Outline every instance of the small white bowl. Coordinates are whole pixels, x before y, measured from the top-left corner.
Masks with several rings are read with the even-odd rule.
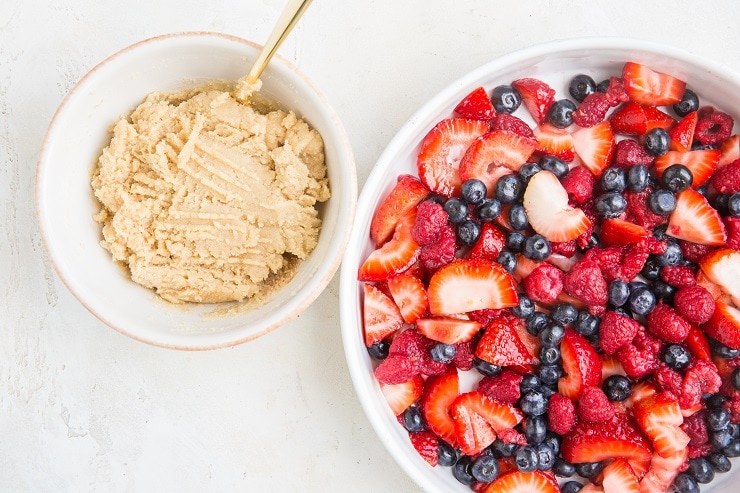
[[[444,89],[414,114],[391,141],[375,165],[364,186],[358,202],[358,210],[340,276],[340,313],[345,354],[355,389],[365,413],[383,444],[402,468],[420,487],[429,492],[471,492],[470,488],[459,483],[448,468],[439,466],[432,468],[423,460],[411,445],[406,431],[393,415],[373,375],[373,363],[364,344],[362,328],[361,284],[357,280],[358,269],[374,247],[369,236],[370,221],[380,201],[394,187],[398,175],[406,173],[417,176],[416,159],[420,143],[428,131],[440,120],[452,116],[454,108],[463,97],[479,85],[488,89],[524,77],[535,77],[546,81],[556,90],[558,97],[567,97],[567,84],[570,78],[579,73],[590,74],[598,81],[610,75],[620,74],[623,63],[629,60],[643,63],[654,69],[679,77],[698,93],[702,104],[713,104],[718,108],[735,116],[737,122],[740,115],[740,76],[718,63],[712,62],[673,48],[638,40],[615,38],[579,38],[546,43],[503,56],[467,74]],[[711,492],[728,493],[737,490],[730,483],[730,476],[737,476],[736,472],[719,475],[711,485]],[[702,491],[709,489],[707,484]]]
[[[99,208],[90,185],[91,173],[99,155],[110,139],[109,129],[114,122],[130,113],[150,92],[171,91],[202,85],[209,81],[233,81],[246,74],[259,53],[260,46],[247,40],[216,33],[196,32],[160,36],[142,41],[122,50],[99,64],[83,77],[62,102],[50,124],[40,152],[36,181],[36,209],[43,240],[53,264],[64,283],[86,308],[109,326],[135,339],[159,346],[178,349],[208,349],[234,345],[260,336],[299,314],[322,292],[338,268],[345,249],[355,209],[357,191],[355,166],[349,142],[341,122],[324,95],[301,73],[283,58],[276,56],[263,74],[262,94],[306,119],[321,135],[324,141],[332,198],[319,208],[323,222],[318,245],[289,284],[272,295],[257,309],[232,315],[212,315],[222,306],[186,304],[182,306],[168,303],[131,280],[127,271],[114,263],[109,252],[100,247],[101,227],[92,217]]]

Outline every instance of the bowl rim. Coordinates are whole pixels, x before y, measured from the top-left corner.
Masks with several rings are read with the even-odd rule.
[[[320,265],[315,275],[322,276],[312,289],[304,294],[302,301],[280,317],[256,331],[244,336],[212,343],[191,344],[171,342],[145,337],[114,322],[88,303],[76,288],[76,282],[67,276],[59,265],[61,261],[51,244],[47,234],[43,211],[45,199],[43,193],[42,177],[49,165],[48,145],[59,124],[59,118],[70,101],[98,71],[108,64],[129,53],[150,44],[170,41],[203,38],[215,39],[244,45],[258,51],[262,49],[262,45],[250,40],[229,34],[211,31],[185,31],[162,34],[142,39],[115,52],[96,64],[84,74],[64,96],[52,116],[40,145],[38,158],[36,162],[34,208],[36,222],[45,250],[56,273],[66,287],[80,303],[99,320],[118,332],[135,340],[166,349],[201,351],[235,346],[263,336],[298,316],[319,297],[338,270],[349,241],[357,204],[357,177],[356,164],[351,144],[341,120],[326,96],[305,74],[286,58],[276,53],[270,63],[282,65],[304,82],[315,94],[322,104],[339,137],[342,151],[348,162],[346,168],[348,181],[341,186],[348,189],[346,194],[349,199],[346,209],[349,220],[345,228],[339,227],[337,232],[342,235],[333,252],[330,263]]]
[[[378,383],[367,370],[368,354],[358,334],[357,319],[358,313],[361,321],[362,310],[357,293],[357,270],[359,266],[359,255],[367,238],[368,231],[360,230],[360,218],[373,213],[373,204],[377,199],[376,195],[390,170],[394,158],[409,138],[419,132],[422,124],[464,88],[470,90],[479,79],[508,69],[516,64],[542,57],[577,52],[584,53],[614,51],[630,51],[646,55],[656,55],[710,71],[721,79],[734,80],[740,85],[740,74],[715,61],[703,58],[682,49],[656,42],[627,37],[611,36],[586,36],[568,38],[535,44],[494,58],[463,75],[445,86],[429,100],[424,103],[396,132],[378,158],[363,186],[358,201],[356,214],[347,251],[356,252],[357,256],[345,256],[340,270],[340,322],[345,356],[355,392],[366,416],[380,441],[406,475],[425,491],[443,492],[441,485],[433,481],[428,464],[422,460],[410,460],[408,455],[409,445],[401,441],[401,433],[393,433],[388,417],[389,409],[386,405],[380,413],[380,404],[376,402]]]

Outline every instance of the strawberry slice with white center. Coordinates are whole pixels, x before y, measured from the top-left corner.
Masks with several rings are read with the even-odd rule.
[[[454,423],[457,442],[463,452],[467,455],[473,455],[479,453],[494,441],[499,430],[511,429],[523,420],[523,415],[509,404],[501,403],[477,391],[460,394],[450,406],[450,414]]]
[[[458,115],[463,118],[483,120],[491,120],[497,115],[490,98],[485,89],[481,86],[473,90],[460,101],[453,111]]]
[[[555,156],[567,163],[572,162],[575,156],[572,134],[565,129],[561,129],[547,123],[545,123],[533,129],[534,136],[537,141],[535,152]]]
[[[688,450],[684,449],[664,457],[658,454],[655,454],[650,464],[650,469],[640,481],[640,492],[645,493],[666,493],[688,458]]]
[[[541,171],[531,177],[523,198],[523,205],[531,226],[538,233],[546,237],[549,241],[560,242],[566,242],[577,238],[590,227],[591,222],[581,209],[570,207],[567,192],[555,175],[548,171]]]
[[[430,312],[434,315],[450,315],[485,309],[495,309],[512,307],[518,305],[518,298],[515,281],[510,274],[497,263],[480,259],[472,259],[455,261],[439,269],[430,280],[427,292]]]
[[[633,62],[628,62],[623,66],[622,77],[626,91],[632,100],[641,104],[656,106],[672,105],[680,101],[685,91],[686,83],[675,77],[654,70],[645,65]]]
[[[466,320],[453,317],[435,317],[416,320],[417,328],[421,334],[432,340],[452,345],[471,340],[477,334],[481,327],[481,324],[472,320]]]
[[[727,237],[724,225],[718,212],[711,206],[703,195],[690,188],[676,194],[676,208],[671,214],[668,224],[667,234],[676,238],[704,245],[719,246],[725,245]]]
[[[393,238],[371,253],[359,270],[358,280],[363,281],[369,281],[374,282],[386,280],[410,268],[416,261],[420,255],[421,247],[414,240],[411,235],[411,229],[415,221],[415,210],[401,218],[396,226]]]
[[[602,375],[601,359],[595,349],[583,336],[568,328],[561,344],[561,352],[562,364],[565,376],[558,380],[558,390],[560,394],[573,400],[579,399],[586,387],[599,386],[601,381]]]
[[[719,301],[715,301],[715,310],[711,318],[703,327],[707,335],[727,346],[734,349],[740,349],[740,310],[729,304]]]
[[[670,149],[674,151],[685,152],[690,151],[693,140],[693,136],[698,118],[698,113],[694,111],[685,116],[669,130],[670,144]]]
[[[364,284],[363,316],[364,322],[364,337],[366,346],[369,347],[378,342],[385,339],[399,330],[403,324],[403,320],[396,304],[385,294],[373,285],[368,284]]]
[[[381,202],[372,219],[370,229],[370,235],[377,245],[382,245],[391,237],[400,218],[415,208],[417,204],[429,194],[429,190],[415,177],[405,174],[399,176],[396,184],[389,194]]]
[[[427,307],[427,300],[426,291],[424,285],[417,277],[405,273],[397,276],[393,277],[387,281],[387,286],[395,303],[398,307],[405,323],[413,324],[426,313]]]
[[[554,101],[555,91],[547,84],[539,79],[531,78],[522,78],[512,82],[512,86],[520,93],[523,103],[535,121],[540,125],[544,123],[547,119],[547,112]]]
[[[421,180],[429,189],[439,194],[449,197],[459,193],[460,186],[459,169],[460,161],[470,145],[475,139],[488,131],[489,127],[487,121],[459,118],[451,118],[440,121],[435,127],[431,129],[422,142],[417,160],[418,173]]]
[[[483,181],[488,190],[492,190],[500,177],[513,171],[517,171],[530,157],[536,146],[536,140],[507,130],[498,130],[484,134],[474,140],[460,161],[459,171],[461,183],[474,178]]]
[[[623,458],[617,458],[605,467],[603,471],[603,476],[602,485],[605,493],[639,493],[639,485],[637,477],[628,462]]]
[[[656,453],[665,458],[686,448],[690,440],[689,436],[680,428],[683,418],[680,407],[677,401],[663,393],[654,395],[634,403],[633,412],[638,425],[651,440]]]
[[[605,245],[612,246],[622,246],[640,242],[648,237],[649,233],[642,226],[620,219],[604,219],[601,225],[601,239]]]
[[[573,133],[572,136],[575,152],[581,160],[582,164],[597,177],[600,177],[604,169],[610,165],[616,146],[614,135],[611,127],[608,121],[604,121],[590,128],[583,128]]]
[[[722,167],[739,159],[740,159],[740,134],[735,134],[730,137],[721,144],[720,149],[720,157],[718,163],[718,167]]]
[[[740,251],[727,248],[721,248],[706,255],[700,262],[700,267],[709,280],[719,286],[723,292],[730,296],[736,305],[740,305]]]
[[[426,381],[425,389],[422,398],[422,411],[428,428],[443,440],[452,446],[456,445],[455,425],[449,413],[449,408],[460,393],[458,370],[451,364],[443,375],[429,377]]]
[[[417,375],[410,380],[399,384],[388,384],[380,383],[380,388],[393,413],[397,416],[404,412],[409,406],[418,400],[422,394],[424,387],[424,380],[421,375]]]
[[[483,490],[484,493],[559,493],[560,489],[559,485],[552,475],[540,470],[536,470],[532,472],[524,472],[516,470],[502,475]]]
[[[711,149],[703,149],[685,152],[669,151],[655,159],[654,164],[659,179],[666,168],[674,164],[682,164],[688,168],[692,174],[692,188],[698,188],[709,180],[717,167],[720,157],[720,151]]]

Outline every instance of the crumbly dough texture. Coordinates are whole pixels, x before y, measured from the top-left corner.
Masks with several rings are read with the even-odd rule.
[[[113,128],[111,142],[103,151],[94,170],[91,185],[102,206],[95,219],[102,223],[103,245],[115,259],[128,265],[133,281],[154,290],[167,301],[211,303],[242,300],[253,297],[268,283],[274,288],[275,277],[287,281],[280,271],[307,257],[317,244],[321,223],[316,206],[330,197],[321,135],[293,113],[280,110],[261,113],[235,99],[223,89],[204,88],[176,93],[153,93],[126,119],[119,120]]]

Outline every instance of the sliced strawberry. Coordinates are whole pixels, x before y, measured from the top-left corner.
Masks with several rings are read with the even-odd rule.
[[[430,280],[427,291],[430,311],[433,315],[447,315],[467,312],[489,308],[494,309],[514,307],[518,304],[518,297],[514,280],[508,272],[495,262],[477,259],[455,261],[439,269]]]
[[[475,391],[459,395],[450,407],[450,414],[454,423],[457,442],[463,452],[468,455],[475,455],[492,443],[498,430],[510,429],[517,425],[523,418],[521,413],[508,404],[501,403],[487,396],[481,392]]]
[[[730,296],[736,305],[740,305],[740,251],[727,248],[720,248],[706,255],[700,262],[700,266],[702,271],[710,281],[719,286],[723,292]]]
[[[572,136],[566,129],[561,129],[546,123],[534,128],[533,132],[537,143],[535,150],[536,153],[556,156],[563,161],[568,163],[573,161],[575,154]]]
[[[423,283],[416,277],[409,274],[405,273],[391,278],[387,282],[387,286],[396,305],[397,305],[401,315],[406,323],[413,324],[426,313],[427,307],[427,300],[426,291]]]
[[[476,258],[494,261],[505,247],[506,237],[500,229],[492,223],[488,222],[483,222],[479,239],[471,249],[469,254],[471,258]]]
[[[393,237],[382,246],[371,253],[360,268],[358,276],[359,281],[383,281],[410,268],[417,260],[422,248],[412,239],[411,232],[415,219],[415,210],[399,219]]]
[[[669,132],[670,140],[670,149],[674,151],[683,152],[690,151],[693,139],[694,132],[698,118],[698,113],[695,111],[684,116]]]
[[[531,177],[523,198],[523,204],[531,226],[538,233],[546,237],[549,241],[560,242],[565,242],[576,239],[591,226],[591,222],[581,209],[570,207],[567,192],[555,175],[548,171],[542,171]]]
[[[621,363],[616,355],[609,355],[603,354],[600,355],[601,365],[601,382],[603,383],[604,380],[610,376],[615,375],[619,375],[626,376],[626,373]]]
[[[458,370],[451,365],[443,375],[430,377],[427,379],[424,392],[422,396],[422,409],[428,428],[445,441],[452,446],[456,445],[455,425],[448,411],[451,405],[460,393]]]
[[[433,467],[438,464],[439,454],[439,442],[437,436],[428,431],[420,431],[409,433],[409,437],[412,445],[422,458]]]
[[[674,125],[675,121],[671,116],[651,106],[644,106],[635,102],[628,102],[616,110],[609,119],[613,132],[622,134],[642,136],[654,128],[660,128],[667,129]]]
[[[449,197],[459,192],[460,182],[458,169],[460,160],[472,142],[478,137],[488,131],[488,123],[484,121],[460,118],[449,118],[441,121],[427,134],[421,144],[417,160],[417,166],[420,179],[431,190],[442,195]]]
[[[561,352],[562,364],[565,375],[558,382],[558,390],[560,394],[573,400],[578,400],[586,387],[599,386],[601,381],[601,361],[595,348],[582,336],[571,329],[567,327],[561,346]]]
[[[580,422],[572,429],[570,433],[564,436],[561,448],[562,457],[572,463],[597,462],[608,459],[621,457],[626,459],[638,477],[647,472],[652,456],[652,449],[648,440],[634,424],[631,417],[627,414],[617,413],[611,420],[599,423]]]
[[[645,65],[633,62],[626,62],[623,68],[622,77],[626,91],[631,99],[640,104],[656,106],[671,105],[677,103],[682,99],[686,85],[683,81],[667,74],[655,71]]]
[[[516,470],[502,475],[484,489],[484,493],[530,493],[534,492],[541,493],[558,493],[560,490],[559,485],[552,475],[542,471],[538,470],[529,473]]]
[[[373,285],[368,284],[364,284],[363,316],[364,322],[364,334],[365,344],[369,347],[393,334],[399,330],[403,324],[403,320],[396,304],[385,294]]]
[[[604,121],[592,127],[581,129],[572,134],[575,152],[581,160],[583,165],[589,169],[596,177],[600,177],[604,169],[610,165],[616,146],[614,135],[609,122]]]
[[[715,302],[715,310],[711,319],[704,325],[704,329],[708,335],[723,344],[734,349],[740,349],[740,310],[729,304],[719,301]]]
[[[702,287],[707,290],[715,301],[721,301],[729,303],[731,302],[731,299],[722,291],[721,287],[716,284],[708,279],[707,275],[703,271],[699,270],[696,276],[696,284]]]
[[[646,118],[646,131],[649,131],[655,128],[662,128],[667,130],[675,125],[676,121],[671,116],[652,106],[643,106],[643,111]]]
[[[498,178],[513,171],[517,171],[530,157],[536,146],[536,140],[529,137],[524,137],[514,132],[505,130],[497,130],[485,134],[475,139],[471,144],[460,161],[459,172],[461,182],[474,178],[483,181],[489,190],[493,190]]]
[[[478,358],[499,366],[509,366],[526,365],[536,363],[537,359],[530,353],[528,348],[519,337],[516,325],[520,322],[510,318],[501,317],[491,320],[477,345],[475,353]]]
[[[650,463],[650,469],[640,481],[640,492],[647,493],[665,493],[669,488],[685,463],[688,456],[688,450],[684,449],[673,454],[663,457],[656,453]]]
[[[648,380],[643,380],[633,386],[631,394],[624,402],[626,408],[631,409],[635,403],[656,394],[658,389]]]
[[[740,134],[735,134],[728,138],[721,144],[720,151],[720,157],[718,162],[718,166],[721,167],[740,159]]]
[[[376,245],[382,245],[391,237],[400,218],[413,209],[430,191],[416,178],[410,175],[403,174],[398,177],[396,184],[389,194],[383,200],[378,207],[371,221],[370,232],[371,238],[375,241]]]
[[[394,415],[399,415],[405,411],[410,405],[417,401],[422,394],[424,387],[424,380],[421,375],[417,375],[407,382],[393,385],[389,384],[380,383],[380,388]]]
[[[462,99],[454,109],[454,113],[463,118],[481,120],[489,120],[495,117],[496,113],[489,96],[484,88],[481,86],[472,91]]]
[[[655,159],[654,163],[658,177],[660,178],[665,169],[674,164],[682,164],[688,168],[692,173],[693,180],[692,187],[696,188],[707,182],[711,177],[717,167],[720,156],[720,150],[703,149],[685,152],[669,151],[663,155]]]
[[[601,239],[604,244],[608,246],[620,246],[638,243],[648,237],[649,233],[642,227],[633,223],[620,219],[604,219],[601,225]]]
[[[710,346],[704,331],[695,325],[692,325],[686,338],[683,343],[689,350],[694,357],[701,360],[711,360]]]
[[[512,82],[512,86],[519,91],[523,103],[535,121],[540,125],[546,121],[547,117],[547,112],[554,101],[555,91],[547,84],[540,80],[532,78],[522,78]]]
[[[478,332],[481,327],[481,323],[471,320],[467,320],[451,317],[434,317],[430,318],[418,319],[416,323],[420,333],[435,341],[453,345],[471,340]]]
[[[724,246],[726,241],[726,234],[724,225],[718,212],[710,205],[705,197],[691,188],[676,194],[676,208],[671,214],[668,224],[667,234],[676,238],[700,244],[716,246]]]
[[[634,403],[633,412],[639,426],[650,439],[656,452],[665,457],[685,449],[691,438],[679,427],[683,422],[683,417],[678,401],[664,393],[651,396]]]
[[[604,468],[603,475],[602,485],[605,493],[639,493],[639,488],[638,479],[628,462],[623,458],[617,458]]]

